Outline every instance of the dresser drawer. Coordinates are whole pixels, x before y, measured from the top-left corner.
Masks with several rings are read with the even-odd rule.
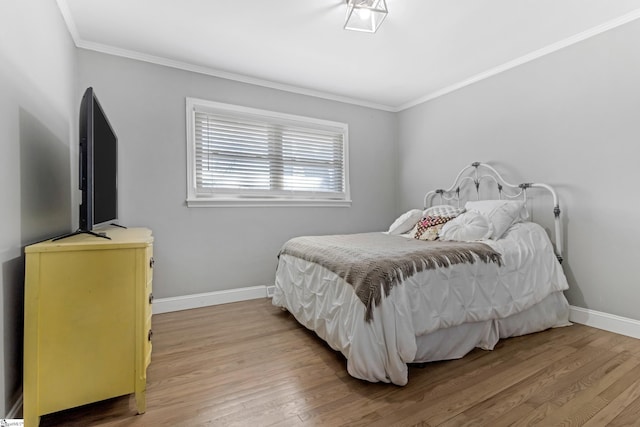
[[[146,370],[150,363],[153,343],[153,331],[151,325],[151,318],[150,315],[145,326],[146,328],[147,334],[145,338],[144,348],[143,353],[144,361],[144,369]]]
[[[146,368],[150,365],[151,361],[151,357],[152,349],[153,345],[152,340],[148,340],[145,349],[145,356],[144,373],[146,377]]]
[[[114,228],[107,231],[111,239],[107,240],[84,234],[75,235],[60,241],[46,241],[25,247],[24,371],[23,376],[23,416],[27,427],[37,426],[42,415],[134,392],[138,414],[146,411],[146,368],[150,362],[152,345],[147,332],[151,329],[153,261],[153,238],[149,229],[126,229]]]
[[[145,309],[143,314],[144,320],[145,339],[143,352],[145,376],[146,378],[146,369],[149,365],[151,360],[151,356],[153,336],[152,323],[153,302],[154,298],[153,293],[153,272],[155,261],[153,257],[153,246],[149,246],[146,251],[147,265],[147,273],[145,289],[146,300],[145,303]]]
[[[153,291],[152,282],[148,281],[146,285],[145,290],[144,313],[144,318],[150,317],[152,313],[152,309],[154,298]]]
[[[146,256],[147,276],[146,281],[151,282],[153,278],[153,270],[155,262],[153,255],[153,246],[149,246],[146,251]]]

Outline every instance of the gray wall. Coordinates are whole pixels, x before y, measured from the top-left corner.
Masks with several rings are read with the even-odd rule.
[[[273,283],[277,249],[286,239],[298,235],[383,230],[403,210],[421,205],[424,190],[449,184],[455,172],[474,160],[488,161],[504,171],[508,180],[549,182],[558,188],[567,225],[565,268],[572,288],[567,294],[572,304],[639,320],[640,283],[632,265],[640,256],[640,225],[635,216],[640,204],[635,187],[640,178],[637,166],[640,100],[640,52],[633,41],[640,39],[640,21],[632,23],[396,115],[360,107],[216,78],[74,48],[54,1],[0,3],[0,268],[0,340],[0,415],[6,413],[20,392],[22,361],[23,246],[77,227],[77,108],[82,89],[93,85],[120,138],[120,195],[122,223],[132,226],[147,226],[155,230],[157,266],[154,287],[159,298]],[[189,96],[349,123],[352,208],[186,208],[185,99]]]
[[[516,182],[533,181],[551,183],[558,190],[566,224],[565,270],[572,288],[565,294],[573,305],[640,320],[640,275],[636,269],[640,254],[640,233],[638,183],[640,179],[638,160],[640,153],[640,50],[637,42],[640,38],[640,21],[636,21],[400,113],[399,122],[400,206],[404,209],[421,204],[425,188],[449,186],[459,169],[475,160],[489,162],[506,172],[506,178]]]
[[[154,256],[157,261],[154,276],[154,294],[159,298],[273,284],[277,251],[288,238],[304,234],[324,234],[387,229],[396,214],[396,118],[394,114],[232,81],[85,50],[79,50],[79,88],[93,87],[119,138],[119,182],[121,223],[128,226],[146,226],[153,229],[155,239]],[[353,203],[350,208],[288,208],[280,207],[242,208],[186,208],[186,159],[185,96],[349,123],[350,179]]]
[[[55,2],[47,0],[24,2],[0,2],[0,287],[0,340],[2,347],[0,354],[0,417],[5,415],[18,398],[22,381],[22,355],[24,271],[23,249],[25,245],[71,230],[73,200],[75,196],[72,191],[71,162],[74,150],[70,144],[76,134],[76,51]]]

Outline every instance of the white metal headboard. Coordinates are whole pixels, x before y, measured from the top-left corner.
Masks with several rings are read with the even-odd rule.
[[[480,187],[482,182],[487,181],[494,183],[497,189],[499,199],[505,198],[509,198],[513,199],[522,198],[526,205],[527,199],[527,190],[533,188],[540,188],[549,191],[553,198],[553,211],[555,227],[555,247],[556,255],[560,263],[563,261],[562,224],[560,217],[561,212],[556,191],[550,185],[541,183],[532,183],[512,184],[505,181],[498,171],[488,164],[479,162],[474,162],[461,170],[456,177],[452,185],[446,189],[439,189],[433,190],[427,193],[424,198],[424,207],[425,209],[431,206],[434,198],[439,196],[440,202],[450,204],[454,201],[459,208],[461,203],[464,199],[461,195],[466,185],[474,185],[476,198],[480,200]]]

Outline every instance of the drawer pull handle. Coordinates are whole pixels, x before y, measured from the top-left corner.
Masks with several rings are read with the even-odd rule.
[[[153,293],[150,293],[149,295],[148,302],[149,300],[149,304],[153,304],[152,303],[154,299]]]
[[[150,341],[152,341],[153,331],[150,329],[148,332],[148,341],[152,342]]]
[[[149,266],[150,264],[150,268],[153,268],[155,263],[155,261],[153,257],[150,258]]]

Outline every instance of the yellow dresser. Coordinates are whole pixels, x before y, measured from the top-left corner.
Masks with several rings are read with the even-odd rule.
[[[143,228],[114,228],[104,230],[111,240],[83,234],[56,241],[46,241],[26,247],[25,307],[24,320],[24,362],[23,411],[26,427],[36,427],[42,415],[129,393],[135,393],[138,414],[145,412],[146,371],[151,359],[151,306],[152,300],[153,238],[150,230]]]

